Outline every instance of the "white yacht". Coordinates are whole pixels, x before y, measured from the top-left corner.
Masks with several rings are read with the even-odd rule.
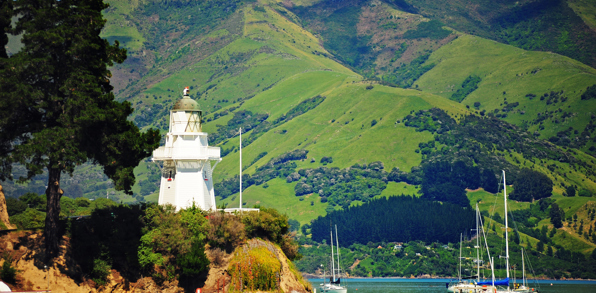
[[[333,231],[330,232],[331,236],[331,269],[332,275],[327,283],[325,281],[325,275],[323,278],[323,282],[320,286],[320,292],[325,293],[347,293],[347,287],[341,285],[340,271],[340,257],[337,233],[337,226],[335,226],[335,230],[336,238],[335,236],[336,243],[337,253],[334,252],[333,245]],[[335,256],[337,256],[337,268],[335,268]]]

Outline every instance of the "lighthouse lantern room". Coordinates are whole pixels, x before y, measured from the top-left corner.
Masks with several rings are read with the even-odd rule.
[[[178,210],[187,208],[194,205],[204,210],[215,210],[216,206],[213,186],[212,173],[215,167],[221,160],[219,147],[208,147],[208,134],[202,131],[202,113],[197,102],[190,98],[188,86],[183,91],[183,97],[177,101],[170,113],[169,131],[165,138],[165,145],[153,151],[153,161],[163,161],[158,204],[172,204]]]

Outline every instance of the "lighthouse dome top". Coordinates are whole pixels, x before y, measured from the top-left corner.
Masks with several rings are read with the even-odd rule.
[[[195,101],[190,98],[189,93],[189,87],[185,87],[183,91],[183,98],[177,101],[173,107],[173,111],[178,110],[182,110],[199,111],[199,104]]]
[[[195,111],[199,111],[200,109],[199,104],[188,96],[183,96],[183,98],[178,100],[175,104],[172,110],[174,111],[178,110]]]

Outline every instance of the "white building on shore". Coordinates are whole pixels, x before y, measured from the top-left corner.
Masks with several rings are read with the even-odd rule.
[[[188,208],[194,204],[204,210],[216,210],[216,206],[213,185],[212,173],[215,167],[221,160],[219,147],[208,147],[208,134],[202,131],[202,113],[197,102],[189,98],[188,88],[185,88],[183,97],[177,101],[170,113],[169,131],[166,136],[165,145],[153,151],[153,161],[162,161],[163,165],[158,203],[161,205],[169,203],[175,206],[177,210]]]

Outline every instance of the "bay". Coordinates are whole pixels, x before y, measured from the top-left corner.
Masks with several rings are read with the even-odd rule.
[[[445,284],[449,282],[449,279],[392,279],[370,278],[355,278],[351,279],[342,279],[342,284],[347,285],[349,293],[436,293],[446,293],[446,288]],[[539,280],[535,286],[533,280],[529,280],[530,287],[538,287],[539,292],[548,293],[565,293],[569,292],[578,293],[591,293],[596,292],[596,281],[571,280],[567,281],[551,280]],[[321,279],[309,279],[314,288],[318,289],[323,280]]]

